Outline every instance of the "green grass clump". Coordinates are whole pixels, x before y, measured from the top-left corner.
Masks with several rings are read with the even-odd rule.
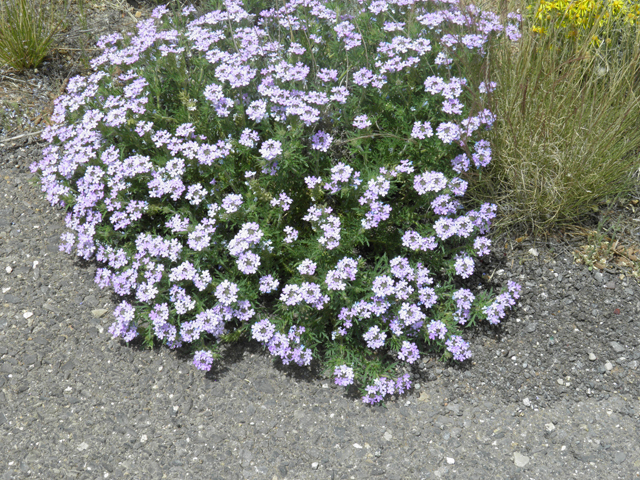
[[[68,5],[68,0],[43,1],[39,0],[1,0],[0,5],[0,65],[5,64],[19,71],[38,67],[50,51],[55,34],[59,32],[66,20],[66,12]]]

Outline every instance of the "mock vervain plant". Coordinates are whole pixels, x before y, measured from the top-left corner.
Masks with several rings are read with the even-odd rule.
[[[101,262],[95,281],[123,296],[109,333],[128,342],[140,337],[148,347],[160,341],[172,348],[191,348],[196,368],[208,371],[219,354],[220,343],[253,337],[285,364],[309,365],[316,358],[341,386],[359,385],[366,403],[378,403],[387,395],[404,392],[411,384],[408,374],[399,376],[398,363],[415,363],[424,352],[438,351],[460,363],[472,355],[462,330],[484,319],[497,325],[518,298],[520,287],[512,283],[497,297],[471,283],[476,258],[488,254],[491,242],[485,235],[496,212],[489,202],[472,211],[461,207],[467,185],[460,174],[486,166],[492,160],[490,143],[477,139],[477,131],[491,127],[495,116],[482,107],[482,96],[494,86],[485,83],[482,72],[486,41],[495,34],[519,35],[516,16],[502,26],[495,14],[458,6],[457,1],[367,0],[344,12],[344,2],[294,1],[266,9],[229,0],[198,16],[194,7],[185,7],[179,15],[170,15],[166,7],[158,7],[130,39],[114,33],[98,41],[103,53],[92,61],[93,75],[70,79],[67,95],[59,99],[44,138],[51,142],[31,171],[39,173],[49,202],[68,209],[61,250]],[[473,68],[463,73],[456,59]]]

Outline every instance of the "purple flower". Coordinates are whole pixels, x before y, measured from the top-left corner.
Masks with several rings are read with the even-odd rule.
[[[243,200],[242,195],[236,194],[230,194],[225,196],[222,202],[222,207],[226,212],[230,214],[236,212],[239,208],[241,204],[242,206]]]
[[[170,229],[173,233],[184,232],[188,229],[189,225],[189,218],[183,218],[177,214],[170,218],[170,220],[165,223],[165,226]]]
[[[312,136],[312,149],[319,150],[323,152],[327,152],[333,140],[332,136],[323,131],[319,131]]]
[[[305,184],[306,182],[308,188],[311,189],[315,188],[315,186],[322,182],[322,178],[311,176],[305,177]]]
[[[441,240],[445,240],[451,237],[456,234],[457,228],[455,220],[445,217],[441,217],[435,222],[434,227],[437,235]]]
[[[210,245],[211,240],[210,233],[212,228],[202,225],[197,225],[193,232],[189,233],[187,243],[190,248],[195,251],[200,251],[206,248]]]
[[[324,68],[321,68],[319,73],[317,75],[319,79],[326,83],[327,83],[331,81],[337,81],[338,79],[338,74],[337,70],[328,69]]]
[[[227,280],[222,281],[216,289],[215,294],[219,301],[223,304],[227,306],[232,304],[237,301],[237,294],[239,290],[237,285]]]
[[[382,347],[387,336],[386,333],[382,332],[378,326],[374,324],[363,336],[364,340],[367,342],[367,346],[372,349],[376,349]]]
[[[264,159],[268,160],[272,160],[274,159],[283,152],[281,142],[274,140],[268,140],[263,143],[259,151]]]
[[[248,117],[252,120],[256,122],[260,122],[264,118],[268,117],[267,110],[267,103],[263,100],[256,100],[250,104],[246,111]]]
[[[298,237],[298,231],[294,229],[294,228],[290,226],[286,226],[284,229],[286,236],[283,241],[286,243],[291,243],[295,241]]]
[[[520,298],[520,294],[522,287],[518,284],[512,281],[508,281],[508,290],[511,294],[514,299],[516,299]]]
[[[474,241],[474,248],[478,256],[482,256],[486,255],[490,253],[491,240],[485,237],[477,237]]]
[[[444,88],[446,84],[442,78],[434,76],[429,76],[424,82],[425,90],[433,95],[441,93]]]
[[[341,365],[336,367],[335,366],[334,375],[335,379],[335,383],[340,386],[347,386],[353,384],[354,380],[354,373],[353,368],[349,367],[346,365]]]
[[[408,341],[403,341],[401,350],[398,353],[398,358],[407,362],[408,363],[412,364],[420,358],[418,348],[416,344]]]
[[[359,129],[364,129],[372,125],[371,121],[368,119],[367,115],[361,115],[354,118],[353,126]]]
[[[482,35],[474,34],[469,34],[463,36],[461,40],[464,45],[469,49],[478,48],[482,48],[486,40]]]
[[[450,144],[460,138],[461,131],[458,125],[452,122],[443,122],[438,126],[436,130],[436,134],[440,139],[443,143]]]
[[[488,86],[485,82],[481,82],[478,88],[479,92],[482,93],[490,93],[494,91],[497,86],[496,82],[490,82]]]
[[[280,206],[284,211],[288,211],[293,201],[288,195],[283,192],[281,192],[278,198],[273,198],[270,202],[271,206],[275,207]]]
[[[386,275],[382,275],[375,278],[372,285],[372,290],[376,296],[383,298],[387,296],[392,295],[395,291],[394,284],[394,280],[390,277]]]
[[[418,291],[419,299],[422,306],[426,309],[430,308],[436,304],[438,297],[434,289],[430,287],[422,286]]]
[[[301,275],[313,275],[315,272],[317,265],[317,264],[309,259],[305,259],[297,268]]]
[[[448,194],[438,195],[431,203],[431,206],[435,214],[442,216],[452,214],[456,212],[461,206],[460,202],[456,201],[451,201],[451,196]]]
[[[438,245],[434,237],[421,237],[417,232],[413,231],[406,231],[403,235],[402,240],[403,246],[415,251],[421,251],[434,250]]]
[[[412,280],[415,276],[415,272],[411,267],[408,260],[403,257],[396,257],[390,261],[391,271],[394,276],[399,279],[403,279]]]
[[[473,274],[474,268],[474,262],[472,258],[467,255],[459,255],[455,261],[454,267],[457,275],[459,275],[465,279],[469,277]]]
[[[203,350],[195,352],[193,362],[196,368],[200,369],[198,370],[208,371],[210,370],[213,362],[213,356],[211,352]]]
[[[452,353],[454,359],[461,362],[469,358],[473,355],[469,349],[469,344],[464,341],[462,337],[456,335],[452,335],[445,343],[447,350]]]
[[[237,262],[237,266],[240,271],[246,275],[253,274],[257,272],[261,262],[259,255],[256,254],[250,251],[246,251],[239,255]]]
[[[190,262],[186,261],[180,265],[171,269],[169,276],[169,280],[172,282],[177,282],[186,280],[191,281],[197,273],[195,267]]]
[[[284,286],[279,300],[289,306],[293,306],[299,304],[303,300],[302,295],[300,291],[300,286],[296,285],[289,284]]]
[[[135,309],[132,305],[125,301],[122,301],[114,310],[114,316],[116,317],[116,321],[109,327],[108,331],[114,338],[121,337],[127,342],[132,341],[137,335],[137,329],[134,323]]]
[[[491,148],[489,142],[485,140],[481,140],[475,143],[474,148],[475,152],[472,156],[472,159],[476,168],[485,167],[490,163],[491,159]]]
[[[280,282],[276,279],[274,279],[272,275],[267,275],[260,278],[260,282],[259,288],[260,292],[265,293],[269,293],[277,288]]]
[[[428,192],[437,192],[444,189],[447,185],[447,180],[443,173],[433,171],[414,176],[414,188],[418,193],[419,195],[423,195]]]
[[[448,331],[446,325],[442,322],[438,320],[432,320],[427,327],[430,339],[433,340],[437,338],[441,340],[445,338],[447,331]]]
[[[420,139],[424,139],[426,137],[430,137],[433,135],[433,131],[430,122],[415,122],[413,128],[411,135],[412,138]]]
[[[242,133],[239,142],[242,145],[249,148],[253,148],[255,145],[255,143],[259,141],[259,134],[255,131],[248,128],[245,128]]]
[[[374,77],[371,71],[365,68],[361,68],[360,70],[354,73],[352,78],[354,83],[360,86],[365,87],[372,81]]]
[[[170,289],[170,299],[173,303],[176,309],[176,312],[180,315],[184,314],[194,308],[196,303],[186,292],[185,289],[174,284]]]
[[[260,342],[264,343],[268,343],[274,335],[275,330],[275,326],[268,319],[264,319],[259,322],[255,323],[251,328],[252,334],[252,338]]]

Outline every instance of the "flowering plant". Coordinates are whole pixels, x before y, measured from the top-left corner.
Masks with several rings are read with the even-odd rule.
[[[539,2],[529,5],[528,10],[534,15],[533,31],[544,35],[552,23],[557,23],[559,27],[565,30],[568,38],[577,39],[585,34],[591,36],[593,44],[598,45],[604,39],[611,43],[612,30],[616,24],[631,27],[635,26],[640,18],[640,4],[634,0],[539,0]]]
[[[298,1],[256,12],[238,0],[227,0],[216,10],[197,16],[193,6],[172,17],[165,6],[156,8],[150,19],[139,22],[137,35],[127,39],[113,33],[97,43],[104,52],[92,61],[95,74],[70,80],[67,95],[58,99],[51,125],[43,135],[51,143],[31,170],[40,174],[48,200],[69,210],[61,250],[101,262],[95,281],[123,296],[109,333],[128,342],[139,336],[148,346],[159,340],[172,348],[191,347],[196,368],[210,370],[221,342],[251,336],[286,364],[308,365],[317,357],[340,385],[360,385],[365,403],[375,403],[410,386],[408,375],[398,377],[396,362],[416,363],[423,351],[438,350],[460,362],[472,356],[461,330],[483,318],[497,324],[518,297],[520,287],[513,283],[498,297],[464,287],[474,272],[475,258],[489,253],[488,229],[495,214],[492,204],[466,212],[461,201],[467,187],[463,172],[488,165],[492,148],[473,133],[491,126],[494,119],[490,111],[471,106],[472,100],[494,87],[472,72],[463,77],[454,59],[458,53],[481,64],[489,37],[504,30],[495,15],[472,8],[460,10],[456,1],[365,1],[344,13],[344,2]],[[506,28],[507,35],[518,37],[515,19]]]

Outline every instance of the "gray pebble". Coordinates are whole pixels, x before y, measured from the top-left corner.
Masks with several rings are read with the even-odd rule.
[[[615,341],[613,341],[609,343],[609,344],[613,350],[617,353],[622,353],[625,349],[625,347],[619,343]]]

